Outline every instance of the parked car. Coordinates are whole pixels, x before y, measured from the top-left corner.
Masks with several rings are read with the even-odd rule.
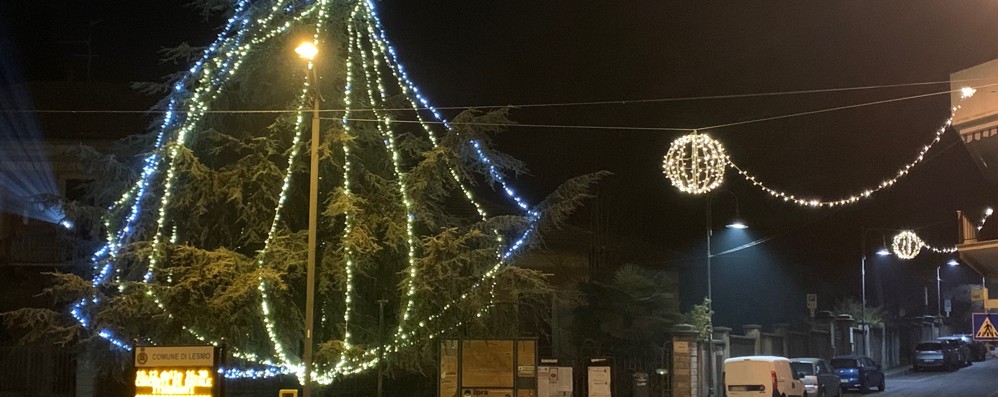
[[[723,366],[722,378],[723,392],[726,397],[734,397],[749,396],[753,397],[766,396],[793,397],[803,397],[805,392],[803,383],[791,369],[790,362],[787,358],[774,356],[745,356],[726,359]]]
[[[960,360],[958,352],[944,346],[943,342],[937,340],[935,341],[924,341],[916,345],[914,352],[915,359],[912,365],[912,371],[918,371],[932,369],[954,370],[960,366]]]
[[[810,397],[840,397],[842,393],[839,376],[833,371],[831,366],[826,360],[818,358],[792,358],[790,364],[792,369],[803,382],[806,395]]]
[[[973,336],[969,334],[956,334],[952,336],[959,337],[967,343],[968,343],[973,361],[983,361],[987,358],[988,349],[986,345],[982,342],[973,340]]]
[[[972,364],[971,352],[969,347],[961,338],[952,336],[948,337],[940,337],[936,339],[943,343],[944,347],[948,347],[956,351],[959,357],[958,362],[960,363],[960,367],[968,366]]]
[[[865,392],[869,391],[870,387],[876,387],[879,392],[885,390],[885,376],[880,366],[867,356],[855,355],[844,355],[835,357],[831,360],[831,364],[840,378],[840,384],[843,390],[853,389],[857,389],[861,392]]]

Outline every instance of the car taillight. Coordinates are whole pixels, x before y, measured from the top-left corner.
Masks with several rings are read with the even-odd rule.
[[[778,380],[777,375],[775,371],[771,371],[772,383],[773,391],[779,390],[778,389]]]

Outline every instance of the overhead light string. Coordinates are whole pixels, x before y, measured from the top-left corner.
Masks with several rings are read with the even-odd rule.
[[[754,186],[775,198],[800,206],[820,208],[825,207],[836,207],[855,203],[893,185],[910,172],[913,168],[924,160],[926,153],[930,150],[940,141],[942,136],[951,125],[954,117],[961,106],[957,105],[951,109],[951,113],[941,127],[937,129],[932,140],[921,148],[917,155],[909,162],[900,168],[890,177],[873,186],[868,187],[858,193],[843,197],[830,199],[817,197],[807,197],[803,195],[777,189],[762,182],[746,170],[741,168],[729,159],[728,163],[743,177]],[[973,95],[973,91],[964,89],[962,99],[966,99]]]

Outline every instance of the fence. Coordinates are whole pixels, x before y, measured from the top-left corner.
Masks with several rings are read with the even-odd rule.
[[[0,397],[69,397],[75,395],[76,373],[76,359],[73,353],[52,347],[20,346],[0,346]]]

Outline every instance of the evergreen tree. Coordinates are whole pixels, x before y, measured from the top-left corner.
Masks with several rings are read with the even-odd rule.
[[[167,53],[175,59],[191,59],[193,65],[161,85],[142,85],[148,92],[166,91],[154,132],[130,141],[128,148],[142,147],[137,168],[114,157],[100,159],[101,169],[115,176],[99,179],[90,192],[95,202],[123,190],[91,230],[102,230],[107,242],[90,259],[91,273],[79,276],[63,275],[49,291],[71,301],[75,326],[32,312],[9,313],[8,324],[36,315],[36,330],[55,331],[65,338],[100,335],[105,342],[125,348],[131,343],[188,344],[223,343],[247,365],[302,375],[301,345],[303,338],[307,244],[310,124],[312,100],[320,100],[320,165],[316,301],[315,312],[316,368],[321,382],[370,368],[382,353],[392,370],[423,370],[432,362],[434,338],[461,333],[481,337],[508,333],[509,321],[493,318],[497,302],[538,299],[549,291],[540,273],[513,266],[516,254],[538,243],[543,231],[563,223],[601,174],[584,175],[566,182],[533,207],[517,194],[508,177],[526,172],[522,163],[491,148],[491,138],[511,124],[506,109],[466,110],[448,121],[424,100],[397,60],[370,1],[299,0],[274,2],[239,0],[227,11],[228,21],[210,47],[199,49],[184,45]],[[320,48],[314,64],[295,57],[292,51],[304,37]],[[197,2],[209,13],[226,2],[204,0]],[[378,315],[381,300],[385,303],[383,320]]]
[[[577,346],[585,346],[593,350],[587,353],[595,355],[617,354],[631,357],[644,355],[658,350],[666,340],[668,330],[684,318],[678,309],[678,294],[675,274],[658,272],[630,264],[626,264],[619,267],[610,277],[589,281],[579,286],[581,304],[573,310],[573,337]]]

